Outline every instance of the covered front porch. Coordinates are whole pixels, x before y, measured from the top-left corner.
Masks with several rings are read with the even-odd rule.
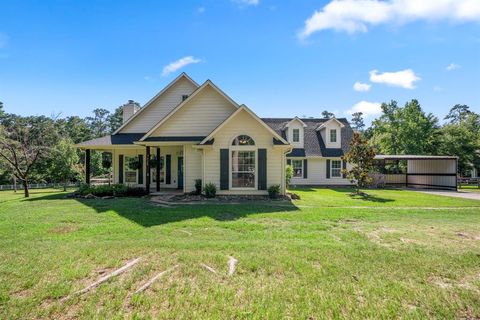
[[[112,183],[124,184],[133,187],[138,187],[145,188],[148,193],[180,193],[187,192],[185,184],[185,151],[186,145],[182,144],[175,144],[158,143],[146,145],[137,144],[125,146],[113,146],[109,148],[85,148],[85,165],[86,183],[91,185],[91,151],[94,150],[111,154],[111,169]]]

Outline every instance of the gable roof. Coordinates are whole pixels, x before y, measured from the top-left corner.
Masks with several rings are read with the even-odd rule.
[[[197,83],[184,72],[183,71],[180,75],[173,80],[158,93],[143,106],[140,110],[135,113],[125,122],[113,133],[114,135],[120,133],[120,131],[124,128],[136,118],[144,111],[150,107],[153,103],[155,101],[176,83],[182,79],[186,79],[190,81],[198,90],[199,84]]]
[[[353,135],[353,132],[346,118],[340,118],[336,119],[344,126],[341,129],[341,148],[326,148],[325,144],[321,136],[321,132],[316,129],[324,123],[329,121],[331,119],[313,118],[302,118],[301,120],[308,126],[304,128],[304,148],[294,148],[291,153],[286,156],[289,157],[339,157],[348,151],[350,142]],[[262,120],[276,132],[286,140],[286,129],[285,125],[293,119],[291,118],[263,118]]]
[[[154,132],[170,118],[184,106],[190,102],[190,101],[207,87],[211,87],[212,88],[231,103],[235,108],[239,107],[237,103],[227,95],[210,80],[207,80],[199,87],[186,99],[178,105],[172,110],[162,119],[145,134],[139,141],[143,141],[147,138]]]
[[[320,130],[327,127],[329,123],[333,122],[337,122],[340,126],[342,129],[345,125],[343,123],[336,118],[334,117],[335,118],[331,118],[324,122],[319,125],[316,130]]]
[[[289,127],[292,122],[297,121],[301,123],[304,128],[307,127],[307,126],[304,121],[303,121],[299,118],[296,116],[291,120],[289,121],[285,124],[285,128]]]
[[[212,139],[215,134],[229,122],[238,114],[242,111],[245,111],[256,120],[266,129],[272,134],[274,138],[282,142],[282,144],[288,145],[289,143],[280,135],[267,124],[252,111],[245,105],[242,105],[223,122],[218,126],[205,138],[203,140],[200,144],[205,144]]]

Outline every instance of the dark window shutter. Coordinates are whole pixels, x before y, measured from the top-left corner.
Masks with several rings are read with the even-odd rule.
[[[346,161],[342,160],[342,169],[346,169]],[[346,178],[346,174],[344,173],[342,173],[342,178]]]
[[[229,149],[220,149],[220,190],[228,190],[229,188]]]
[[[327,159],[326,162],[326,178],[329,179],[330,177],[330,159]]]
[[[165,171],[165,176],[166,184],[171,184],[171,155],[166,155],[165,162],[166,162],[165,167],[166,173]]]
[[[123,155],[119,155],[119,160],[118,177],[118,181],[121,185],[123,183],[124,161],[124,157]]]
[[[143,155],[138,155],[139,168],[138,169],[137,173],[138,177],[137,182],[138,180],[138,184],[143,184]]]
[[[307,171],[308,167],[308,164],[307,159],[304,159],[303,162],[303,178],[305,178],[305,180],[308,176],[308,171],[307,173],[308,169]]]
[[[267,150],[265,149],[258,149],[258,189],[261,190],[267,190]]]
[[[287,159],[287,165],[291,165],[291,159]]]

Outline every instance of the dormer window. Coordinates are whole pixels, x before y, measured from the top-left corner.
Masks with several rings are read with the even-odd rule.
[[[330,142],[335,143],[337,142],[337,130],[335,129],[331,129],[330,132]]]
[[[300,133],[299,131],[301,130],[297,129],[293,129],[293,142],[299,142],[300,140]]]

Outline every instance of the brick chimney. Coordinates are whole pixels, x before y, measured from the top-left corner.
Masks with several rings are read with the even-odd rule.
[[[124,123],[130,118],[139,110],[140,110],[140,106],[139,103],[138,103],[133,100],[128,100],[128,103],[124,104],[123,107],[123,123]]]

